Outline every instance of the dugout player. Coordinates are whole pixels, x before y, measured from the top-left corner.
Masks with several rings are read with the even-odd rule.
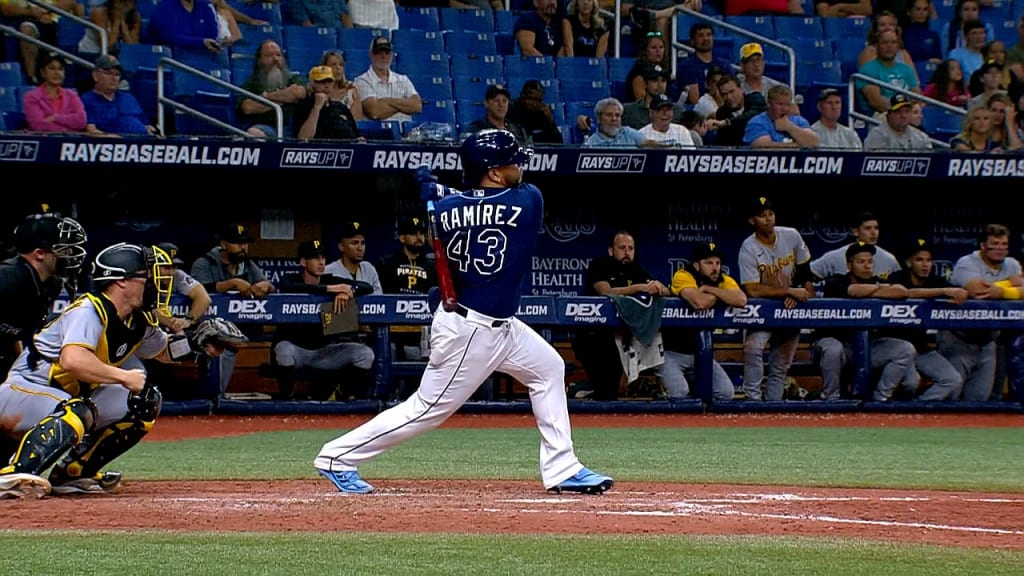
[[[148,385],[140,358],[155,358],[170,362],[167,333],[159,328],[152,309],[167,306],[171,292],[170,258],[159,248],[118,242],[98,253],[93,264],[93,289],[75,300],[35,336],[32,346],[21,353],[0,389],[0,434],[18,441],[18,448],[9,465],[0,469],[0,498],[62,494],[104,493],[116,489],[122,476],[117,472],[100,472],[104,466],[138,443],[150,431],[161,406],[161,395],[154,385]],[[48,479],[39,476],[53,465]]]
[[[376,266],[383,293],[388,294],[427,294],[431,288],[437,286],[435,262],[424,252],[426,233],[425,220],[419,216],[402,217],[398,222],[397,233],[401,247],[390,254],[380,258]],[[426,341],[429,336],[429,326],[422,326],[420,331],[392,331],[390,336],[399,360],[418,361],[426,356],[429,350]]]
[[[519,146],[512,132],[487,128],[466,138],[460,150],[465,185],[471,189],[461,192],[439,185],[424,166],[416,171],[422,201],[437,200],[436,215],[441,243],[449,260],[458,305],[450,312],[439,306],[433,316],[430,359],[417,390],[410,397],[353,430],[323,445],[314,462],[314,467],[343,493],[368,493],[374,489],[357,474],[358,466],[389,448],[439,426],[457,411],[492,372],[501,370],[527,386],[541,438],[540,465],[542,483],[549,490],[600,494],[613,486],[613,479],[589,470],[580,463],[573,449],[564,380],[565,364],[556,350],[539,334],[516,317],[524,277],[529,271],[544,213],[541,193],[535,186],[522,182],[523,167],[533,152]]]

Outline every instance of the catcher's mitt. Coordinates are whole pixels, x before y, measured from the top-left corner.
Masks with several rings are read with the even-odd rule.
[[[189,336],[189,341],[194,351],[201,352],[206,351],[208,344],[220,348],[237,349],[238,345],[250,341],[234,323],[219,317],[208,317],[198,323]]]

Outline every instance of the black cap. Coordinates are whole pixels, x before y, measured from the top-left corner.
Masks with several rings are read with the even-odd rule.
[[[977,72],[982,75],[993,69],[999,70],[1001,72],[1004,68],[1004,66],[994,60],[989,59],[980,66]]]
[[[657,110],[666,107],[674,107],[674,103],[672,101],[667,95],[663,94],[658,94],[652,98],[649,108],[651,110]]]
[[[218,237],[219,240],[237,244],[248,243],[252,241],[251,237],[246,226],[238,223],[231,223],[224,227]]]
[[[705,78],[711,78],[715,76],[722,76],[728,73],[727,72],[726,69],[716,64],[713,64],[707,68]]]
[[[108,54],[104,54],[97,57],[94,61],[95,69],[108,70],[114,69],[118,70],[122,70],[122,66],[114,56]]]
[[[534,90],[542,92],[542,93],[547,91],[544,85],[540,80],[536,79],[531,79],[524,82],[524,83],[521,89],[521,93]]]
[[[362,224],[358,220],[342,223],[339,237],[342,239],[350,238],[359,235],[365,235]]]
[[[668,80],[669,74],[659,65],[648,65],[642,70],[642,75],[645,80],[664,79]]]
[[[825,88],[820,91],[817,96],[817,101],[823,101],[829,97],[834,96],[842,97],[842,93],[838,89],[834,88]]]
[[[503,95],[507,98],[511,99],[511,94],[504,85],[500,84],[493,84],[488,87],[485,94],[485,99],[490,100],[494,99],[497,95]]]
[[[41,213],[27,216],[23,222],[15,228],[14,239],[16,251],[20,254],[28,253],[36,249],[51,250],[59,242],[61,217],[53,213]]]
[[[895,111],[899,109],[912,104],[911,99],[904,94],[898,93],[893,95],[890,99],[890,111]]]
[[[757,216],[769,209],[773,209],[772,202],[767,198],[762,196],[755,199],[750,203],[748,211],[748,216]]]
[[[414,234],[418,232],[426,232],[426,224],[424,219],[419,216],[403,217],[398,221],[397,228],[398,234]]]
[[[372,52],[392,51],[393,49],[390,39],[386,36],[382,35],[378,35],[373,38],[370,48]]]
[[[852,261],[857,254],[864,253],[868,253],[874,255],[876,252],[876,248],[874,245],[865,243],[860,241],[858,241],[851,244],[846,250],[845,255],[847,262]]]
[[[155,245],[160,249],[167,253],[167,254],[171,259],[172,263],[177,266],[186,264],[178,255],[179,249],[175,244],[168,242],[164,242]]]
[[[926,239],[918,237],[911,240],[908,244],[905,253],[905,258],[909,259],[921,251],[927,251],[934,254],[934,247],[932,243]]]
[[[66,68],[68,64],[67,60],[57,52],[52,51],[41,53],[38,57],[36,67],[37,65],[37,70],[40,74],[52,61],[57,61],[61,62],[62,66]]]
[[[695,262],[713,257],[722,258],[721,252],[719,250],[716,243],[712,242],[705,242],[696,246],[693,252],[692,259]]]
[[[305,241],[300,244],[298,248],[298,256],[300,259],[307,258],[312,258],[317,256],[321,256],[325,254],[322,244],[319,240],[311,240],[309,241]]]

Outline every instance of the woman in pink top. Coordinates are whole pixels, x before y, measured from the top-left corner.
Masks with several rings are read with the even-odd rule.
[[[59,54],[51,52],[40,57],[38,62],[39,72],[42,83],[36,88],[24,94],[23,109],[29,130],[43,132],[80,132],[85,129],[87,122],[85,109],[77,92],[62,86],[65,76],[65,65]]]

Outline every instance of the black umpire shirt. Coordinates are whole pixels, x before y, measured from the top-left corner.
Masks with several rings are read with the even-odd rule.
[[[61,288],[56,280],[43,282],[34,268],[22,257],[16,256],[0,263],[0,368],[3,378],[16,358],[15,343],[19,342],[28,347],[34,334],[42,327],[50,313],[50,309]]]

